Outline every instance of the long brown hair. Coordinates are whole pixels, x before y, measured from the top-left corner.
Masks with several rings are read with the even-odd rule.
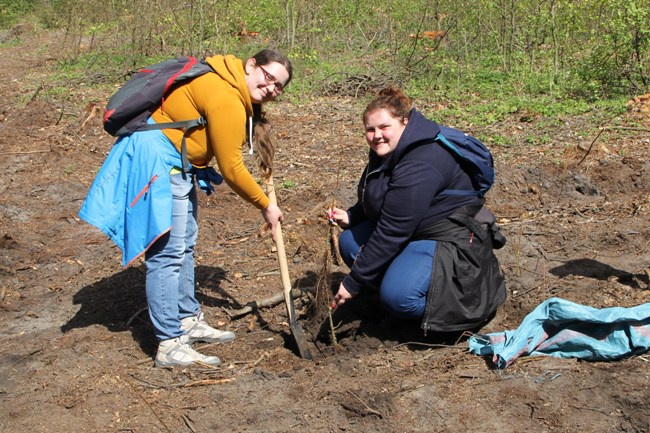
[[[275,150],[275,145],[272,138],[270,123],[263,112],[261,104],[253,104],[253,145],[256,152],[256,160],[263,178],[268,179],[272,175]],[[289,77],[284,86],[288,85],[292,78],[293,71],[291,62],[286,56],[279,52],[271,49],[266,49],[259,52],[252,57],[255,61],[257,65],[263,66],[272,62],[282,64],[287,70]]]
[[[400,88],[393,86],[388,86],[380,91],[376,97],[368,104],[363,114],[363,121],[365,123],[369,114],[375,111],[383,109],[387,110],[393,117],[400,119],[408,119],[412,108],[413,108],[413,100],[405,95]]]

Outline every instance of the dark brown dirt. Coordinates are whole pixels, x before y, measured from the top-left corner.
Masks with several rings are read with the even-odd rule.
[[[201,196],[201,222],[197,264],[198,293],[209,321],[236,332],[239,338],[229,345],[201,347],[225,360],[220,369],[154,369],[155,342],[146,312],[142,264],[122,271],[119,251],[98,231],[75,216],[95,174],[112,144],[89,104],[107,98],[81,83],[70,83],[62,94],[40,87],[56,55],[57,39],[48,34],[28,33],[2,40],[0,71],[0,325],[0,432],[650,432],[650,358],[647,354],[609,363],[539,357],[523,358],[504,371],[494,371],[484,359],[468,353],[465,340],[444,345],[410,325],[385,319],[372,303],[353,302],[335,314],[338,344],[335,350],[327,331],[318,336],[321,323],[310,318],[311,297],[295,301],[316,358],[311,363],[297,356],[282,304],[234,319],[228,313],[250,302],[282,292],[278,264],[270,235],[261,232],[261,215],[224,186],[210,197]],[[523,122],[519,115],[474,133],[489,135],[489,130],[513,137],[514,147],[493,146],[499,179],[487,198],[510,242],[498,254],[508,283],[508,300],[484,331],[512,330],[541,302],[553,295],[594,307],[631,306],[649,302],[650,236],[650,135],[648,114],[632,109],[616,119],[590,148],[599,130],[592,112],[579,117]],[[336,284],[347,271],[328,259],[328,231],[322,212],[334,202],[343,207],[351,204],[355,185],[366,155],[359,122],[359,101],[351,98],[327,97],[291,102],[289,97],[269,107],[279,148],[276,166],[277,197],[286,215],[284,234],[294,288]],[[543,144],[528,144],[525,136],[550,136]]]

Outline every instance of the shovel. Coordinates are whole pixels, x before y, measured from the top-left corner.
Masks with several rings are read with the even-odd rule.
[[[308,346],[304,331],[296,319],[296,314],[294,306],[292,290],[284,244],[280,223],[278,223],[275,235],[275,241],[283,289],[284,298],[287,310],[291,332],[296,342],[300,355],[303,359],[312,360],[313,358]],[[269,198],[272,204],[277,204],[277,200],[272,177],[267,182],[267,189]]]

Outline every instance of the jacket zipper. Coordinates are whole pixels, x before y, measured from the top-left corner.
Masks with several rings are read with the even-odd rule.
[[[157,175],[154,175],[145,186],[134,199],[131,203],[129,207],[134,207],[137,202],[143,195],[147,193],[152,183],[156,181],[158,177]]]
[[[433,292],[432,294],[431,291],[435,290],[434,284],[436,275],[435,276],[437,257],[440,250],[440,244],[437,242],[432,263],[431,277],[429,285],[429,289],[427,293],[427,297],[425,299],[425,309],[423,319],[422,327],[424,332],[424,335],[426,338],[429,324],[428,318],[429,316],[430,305],[429,300],[429,296],[433,296]]]
[[[366,211],[365,202],[365,194],[368,178],[369,176],[379,172],[381,171],[381,166],[371,171],[367,171],[365,176],[364,179],[364,183],[362,191],[362,195],[361,197],[364,211]]]

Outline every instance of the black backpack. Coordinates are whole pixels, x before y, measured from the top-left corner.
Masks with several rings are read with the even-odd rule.
[[[203,60],[199,61],[195,57],[187,56],[168,60],[140,69],[115,93],[110,98],[105,109],[103,124],[105,131],[114,136],[118,137],[128,135],[138,131],[157,130],[171,128],[184,128],[181,150],[182,162],[184,171],[191,169],[187,155],[185,137],[192,128],[206,124],[206,120],[201,117],[197,119],[148,125],[147,120],[156,109],[163,104],[165,97],[174,86],[180,83],[185,82],[209,72],[214,72],[213,68]]]

